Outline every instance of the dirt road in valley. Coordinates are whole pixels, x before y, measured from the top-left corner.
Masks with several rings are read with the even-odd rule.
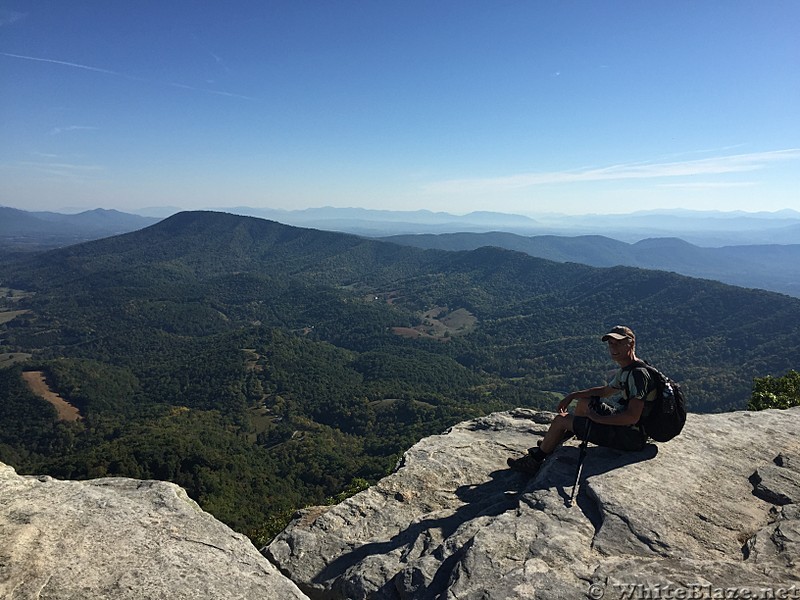
[[[82,418],[77,408],[70,404],[50,389],[45,380],[43,371],[28,371],[22,373],[23,379],[25,380],[32,392],[48,401],[56,408],[58,415],[58,419],[64,421],[76,421]]]

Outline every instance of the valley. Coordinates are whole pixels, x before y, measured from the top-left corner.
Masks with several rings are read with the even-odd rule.
[[[141,230],[41,253],[25,253],[2,263],[0,283],[7,291],[2,310],[10,315],[0,325],[0,389],[6,423],[0,430],[0,459],[24,473],[41,473],[69,479],[110,476],[162,479],[178,483],[207,510],[260,545],[281,529],[296,508],[328,501],[387,474],[410,445],[466,419],[518,407],[552,409],[567,391],[601,383],[612,366],[598,334],[622,322],[636,329],[639,353],[684,385],[693,412],[718,412],[745,407],[754,378],[783,374],[800,363],[800,300],[760,290],[751,290],[665,272],[629,267],[602,268],[545,260],[495,246],[457,252],[404,246],[352,235],[292,227],[261,219],[205,211],[181,213]],[[55,407],[25,384],[23,372],[41,372],[53,392],[80,412],[80,420],[61,421]]]

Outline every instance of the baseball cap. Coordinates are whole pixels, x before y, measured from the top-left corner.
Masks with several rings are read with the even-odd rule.
[[[629,339],[635,342],[635,334],[630,328],[626,326],[618,325],[619,326],[612,327],[610,331],[602,337],[602,341],[606,341],[609,339],[621,340],[625,339]]]

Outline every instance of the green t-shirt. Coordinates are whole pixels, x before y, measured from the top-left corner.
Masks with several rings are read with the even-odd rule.
[[[652,408],[652,402],[655,398],[657,393],[656,383],[648,370],[643,363],[637,361],[626,367],[619,369],[608,386],[621,390],[622,398],[619,403],[627,406],[629,399],[636,398],[643,400],[645,403],[640,420],[648,414]]]

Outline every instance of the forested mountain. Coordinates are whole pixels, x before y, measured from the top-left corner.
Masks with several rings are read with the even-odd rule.
[[[18,250],[37,250],[62,246],[132,231],[154,224],[160,219],[124,213],[116,210],[96,209],[73,214],[66,214],[54,212],[31,212],[0,206],[0,249],[7,248]]]
[[[684,275],[712,279],[735,285],[765,289],[800,297],[800,244],[745,245],[704,248],[677,238],[655,238],[629,243],[598,235],[576,236],[524,236],[506,232],[465,233],[404,235],[382,238],[387,241],[428,249],[459,250],[471,250],[486,246],[492,246],[524,252],[533,256],[561,262],[576,262],[598,267],[627,266],[673,271]]]
[[[610,326],[625,322],[637,330],[639,353],[685,384],[692,411],[713,411],[745,407],[754,376],[780,375],[800,364],[800,299],[666,273],[627,267],[602,268],[554,262],[495,247],[461,252],[425,250],[343,234],[292,227],[260,219],[209,212],[181,213],[140,231],[24,257],[1,268],[0,280],[5,292],[0,322],[0,365],[28,358],[0,371],[4,423],[0,430],[0,459],[22,470],[74,478],[109,475],[167,479],[183,485],[207,510],[261,542],[293,508],[329,497],[384,474],[409,444],[474,415],[517,406],[552,407],[565,391],[600,384],[613,366],[599,337]],[[81,421],[56,421],[53,407],[31,393],[19,375],[21,370],[42,370],[51,388],[80,410]]]

